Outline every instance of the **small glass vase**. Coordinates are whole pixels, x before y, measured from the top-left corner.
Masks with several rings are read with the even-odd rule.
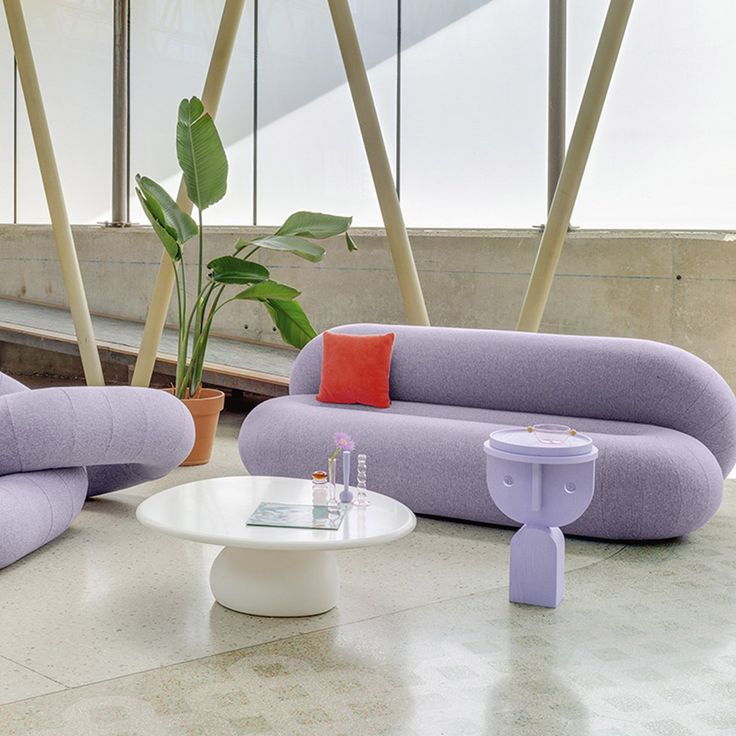
[[[328,513],[336,513],[339,511],[340,505],[337,495],[336,476],[336,458],[332,456],[328,458],[328,498],[327,503]]]
[[[350,487],[350,464],[351,455],[350,451],[345,451],[342,453],[343,461],[343,489],[338,497],[342,504],[350,504],[353,500],[353,493]]]

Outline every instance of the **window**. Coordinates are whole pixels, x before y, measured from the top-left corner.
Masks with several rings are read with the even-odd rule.
[[[213,46],[225,0],[194,2],[187,0],[134,0],[131,5],[130,55],[131,59],[130,85],[131,188],[138,173],[151,177],[163,185],[172,196],[176,196],[181,176],[176,157],[175,139],[178,104],[183,97],[201,96]],[[229,166],[228,192],[223,200],[206,211],[206,224],[244,224],[252,222],[252,181],[253,153],[252,135],[253,73],[253,3],[249,2],[246,6],[224,87],[217,118],[219,130],[228,154]],[[141,222],[147,221],[133,193],[131,199],[131,220]]]
[[[355,225],[380,226],[382,221],[327,4],[324,0],[270,0],[259,4],[259,118],[257,187],[259,224],[278,224],[295,209],[312,209],[354,216]],[[353,0],[351,5],[389,156],[394,162],[396,146],[396,94],[397,0]]]
[[[592,228],[734,229],[736,220],[736,98],[731,92],[736,71],[736,47],[731,30],[736,26],[736,4],[728,0],[647,0],[634,6],[573,216],[574,225]],[[575,0],[568,4],[568,113],[571,132],[607,7],[605,0]]]
[[[407,225],[415,227],[529,227],[544,220],[546,200],[547,1],[535,0],[403,0],[403,15],[401,169],[401,195]]]
[[[13,53],[8,31],[7,24],[0,24],[0,89],[5,93],[0,95],[0,222],[13,222],[14,200],[14,169],[15,165],[14,146],[14,76]]]
[[[35,0],[24,4],[26,20],[70,219],[80,223],[105,221],[110,215],[111,183],[111,147],[112,3],[107,0],[79,0],[61,3],[56,0]],[[19,83],[17,111],[17,221],[23,223],[49,223],[48,211],[25,106]],[[0,46],[0,62],[4,62],[0,79],[6,100],[12,100],[12,59],[4,17]],[[6,141],[8,121],[12,124],[12,113],[5,101],[0,109],[0,134]]]
[[[421,228],[527,228],[545,221],[546,193],[548,0],[350,0],[389,156],[396,176],[407,226]],[[729,91],[736,72],[736,47],[729,32],[736,24],[736,4],[729,0],[648,0],[635,4],[573,215],[573,224],[587,228],[736,229],[736,97]],[[356,226],[380,226],[382,221],[328,9],[325,0],[256,0],[247,2],[218,112],[218,123],[230,160],[229,194],[205,215],[208,225],[276,225],[298,207],[353,215]],[[24,7],[70,217],[74,223],[95,223],[111,218],[112,0],[37,0]],[[201,94],[225,0],[131,0],[130,138],[131,194],[136,172],[153,177],[175,195],[180,177],[175,150],[176,110],[181,97]],[[0,40],[0,221],[48,222],[48,214],[22,94],[15,101],[12,51],[5,23]],[[609,0],[568,0],[568,139],[572,130]],[[146,222],[133,194],[130,219]]]

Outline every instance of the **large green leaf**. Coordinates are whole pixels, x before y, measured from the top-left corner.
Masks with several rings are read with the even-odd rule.
[[[160,204],[156,200],[140,187],[136,189],[140,200],[141,196],[145,202],[147,210],[154,219],[163,227],[168,230],[166,226],[166,217]],[[176,235],[173,231],[168,233],[176,240]]]
[[[136,181],[152,212],[169,233],[180,245],[186,242],[198,233],[198,228],[196,223],[187,213],[183,212],[177,204],[159,184],[147,177],[136,175]]]
[[[214,281],[224,284],[245,284],[261,282],[269,278],[269,270],[257,263],[230,256],[222,256],[211,261],[206,265],[211,271],[211,276]]]
[[[159,238],[171,260],[177,263],[181,258],[181,249],[175,238],[174,238],[162,223],[163,215],[160,208],[155,201],[149,202],[139,188],[136,186],[136,193],[144,211],[155,232]]]
[[[202,211],[225,196],[227,186],[228,164],[224,148],[214,123],[210,115],[204,111],[204,106],[198,98],[185,99],[180,103],[177,128],[176,144],[178,161],[184,175],[188,198]]]
[[[353,252],[357,251],[358,247],[348,232],[346,232],[345,237],[348,251]]]
[[[279,236],[293,236],[319,239],[323,239],[346,233],[352,222],[352,217],[344,217],[306,211],[300,211],[291,214],[275,234]]]
[[[272,250],[290,252],[300,257],[312,262],[317,262],[321,260],[325,253],[325,249],[318,245],[300,237],[272,235],[260,238],[247,242],[242,240],[237,243],[236,248],[236,252],[252,245]]]
[[[300,304],[296,300],[285,301],[273,299],[268,299],[263,302],[282,338],[285,342],[299,349],[303,348],[310,340],[316,337],[316,333]]]
[[[255,284],[237,294],[234,298],[246,300],[263,300],[267,299],[286,300],[291,300],[299,296],[301,292],[287,285],[270,280],[266,280]]]

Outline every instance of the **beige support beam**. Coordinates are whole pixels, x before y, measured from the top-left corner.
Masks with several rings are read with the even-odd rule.
[[[53,148],[36,70],[20,0],[3,0],[8,24],[29,119],[61,268],[75,330],[86,381],[88,385],[104,385],[104,378],[77,256]]]
[[[364,145],[381,211],[408,322],[417,325],[429,325],[429,319],[397,193],[353,19],[351,13],[348,0],[328,0],[334,26]]]
[[[586,165],[633,4],[633,0],[610,0],[608,10],[581,103],[563,166],[541,240],[517,326],[517,330],[538,331],[547,302]]]
[[[149,308],[141,344],[131,381],[133,386],[149,386],[153,372],[160,340],[164,327],[175,279],[173,267],[165,253],[162,257]],[[226,0],[213,50],[211,59],[201,98],[206,111],[215,118],[220,101],[221,95],[246,0]],[[182,177],[177,198],[178,205],[190,214],[193,206],[186,194],[186,187]]]

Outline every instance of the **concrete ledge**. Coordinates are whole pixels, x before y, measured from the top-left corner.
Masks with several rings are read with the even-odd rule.
[[[736,387],[736,241],[736,232],[634,231],[572,231],[569,236],[542,326],[546,332],[627,336],[652,339],[681,346],[709,362]],[[413,230],[410,234],[431,320],[437,325],[514,329],[541,232],[532,230]],[[354,234],[361,251],[348,255],[341,240],[328,243],[324,262],[313,264],[285,254],[261,252],[258,257],[272,270],[275,278],[303,290],[301,300],[317,331],[342,323],[361,321],[401,323],[404,317],[384,232],[376,229],[357,229]],[[123,229],[85,226],[73,228],[91,309],[101,315],[110,315],[139,323],[144,320],[162,249],[149,227],[135,227]],[[49,226],[0,226],[0,296],[64,307],[66,299]],[[216,326],[220,336],[275,345],[280,341],[261,305],[238,303],[223,311]],[[216,227],[207,230],[206,258],[228,253],[236,239],[272,231],[259,228]]]
[[[297,352],[280,347],[260,345],[212,336],[203,378],[206,383],[265,396],[284,395],[288,390],[288,375]],[[0,342],[33,348],[75,357],[79,355],[70,314],[63,309],[0,298]],[[104,317],[94,316],[93,323],[102,360],[133,368],[142,332],[142,324]],[[167,329],[163,335],[156,365],[156,373],[171,377],[175,375],[177,334]]]

